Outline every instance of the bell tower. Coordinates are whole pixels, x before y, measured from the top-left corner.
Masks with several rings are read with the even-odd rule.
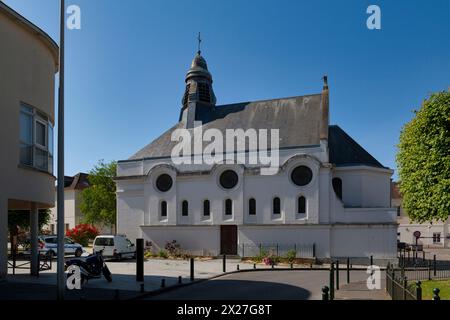
[[[202,121],[202,116],[200,115],[213,111],[216,104],[216,99],[212,85],[213,81],[207,65],[206,60],[202,57],[200,47],[201,39],[199,33],[199,50],[194,58],[185,78],[186,86],[185,92],[182,101],[182,106],[180,116],[180,121],[185,120],[187,128],[193,128],[193,121]]]

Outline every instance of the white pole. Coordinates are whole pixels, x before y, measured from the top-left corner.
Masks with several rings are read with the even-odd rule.
[[[57,243],[57,297],[59,301],[64,299],[65,284],[64,263],[64,245],[65,229],[64,206],[64,46],[65,24],[65,0],[61,0],[60,25],[60,52],[59,61],[60,67],[59,77],[58,108],[58,150],[57,165],[58,169],[57,178]]]

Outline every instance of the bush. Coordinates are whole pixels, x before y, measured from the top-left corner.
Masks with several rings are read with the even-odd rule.
[[[263,258],[263,261],[265,265],[276,265],[280,262],[280,258],[276,256],[269,256],[271,257],[267,257]]]
[[[157,255],[158,257],[166,259],[168,258],[168,254],[166,250],[161,249],[161,251],[160,249]]]
[[[290,249],[292,250],[288,250],[286,254],[286,259],[287,257],[288,262],[292,263],[295,260],[296,256],[296,250]]]
[[[255,261],[258,262],[258,263],[264,261],[262,260],[268,256],[268,251],[264,249],[261,249],[259,254],[255,257]]]
[[[99,232],[97,228],[91,225],[87,224],[80,224],[75,227],[76,228],[71,229],[66,232],[66,236],[85,247],[86,246],[88,246],[89,240],[93,240],[98,234],[99,236]]]
[[[174,240],[170,242],[166,242],[165,249],[170,256],[174,257],[178,257],[182,256],[181,247],[179,243],[178,244],[176,240]]]

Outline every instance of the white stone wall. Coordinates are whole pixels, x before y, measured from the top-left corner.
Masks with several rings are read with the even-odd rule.
[[[190,166],[172,166],[159,159],[119,163],[117,187],[118,231],[133,239],[143,236],[159,248],[164,247],[166,242],[176,240],[186,249],[218,254],[220,250],[220,225],[232,224],[238,226],[238,245],[263,243],[304,244],[316,243],[316,255],[321,258],[338,257],[367,257],[371,255],[381,259],[394,259],[396,252],[396,210],[389,208],[391,170],[368,167],[355,167],[335,168],[322,162],[327,158],[326,151],[320,147],[307,149],[282,151],[279,174],[264,177],[242,165],[222,165],[194,167]],[[300,165],[306,165],[313,171],[312,183],[302,187],[295,186],[290,180],[291,170]],[[225,190],[218,183],[219,176],[225,169],[233,169],[239,175],[239,183],[233,190]],[[175,185],[167,192],[163,193],[157,190],[155,184],[156,178],[163,173],[170,174]],[[343,200],[339,199],[334,192],[331,183],[333,177],[340,177],[343,182]],[[307,214],[297,215],[297,199],[301,195],[307,199]],[[273,215],[272,203],[275,196],[281,198],[281,215]],[[224,216],[225,199],[233,200],[233,216]],[[248,201],[251,197],[256,200],[256,216],[248,215]],[[183,200],[189,201],[189,215],[184,218],[181,213],[181,204]],[[161,217],[160,208],[161,201],[168,201],[168,217]],[[210,202],[210,217],[203,216],[203,202],[207,198]],[[195,168],[202,172],[189,172]]]
[[[156,253],[165,247],[166,243],[175,240],[180,244],[182,250],[185,250],[195,255],[208,256],[216,256],[220,254],[220,226],[144,226],[142,229],[142,235],[146,241],[151,241],[152,245],[152,250]]]
[[[416,224],[412,223],[408,224],[400,224],[398,228],[399,238],[400,241],[410,244],[415,244],[415,238],[413,234],[415,231],[419,231],[421,234],[421,238],[419,238],[418,243],[423,245],[426,247],[450,247],[450,239],[447,239],[448,234],[449,236],[448,229],[449,225],[448,222],[444,223],[440,222],[436,222],[432,224],[427,223],[421,224]],[[433,243],[433,233],[441,233],[441,243]]]
[[[238,226],[238,254],[242,256],[242,247],[244,243],[244,254],[248,255],[250,250],[257,254],[259,245],[263,244],[263,248],[280,246],[280,256],[290,248],[296,248],[301,253],[301,247],[308,248],[315,244],[315,254],[317,258],[369,258],[372,254],[375,259],[382,260],[394,260],[396,256],[396,225],[373,225],[318,225],[314,226],[298,225],[263,225],[244,225]],[[182,249],[197,255],[206,255],[217,256],[220,252],[220,226],[144,226],[141,231],[144,239],[152,242],[152,248],[156,252],[165,247],[166,243],[175,240],[180,244]],[[310,251],[305,251],[305,257],[310,257]]]
[[[337,177],[342,179],[342,183],[343,203],[349,207],[360,207],[364,208],[379,207],[386,208],[390,207],[390,178],[393,172],[392,170],[386,169],[363,166],[350,166],[348,167],[338,167],[334,168],[333,177]]]

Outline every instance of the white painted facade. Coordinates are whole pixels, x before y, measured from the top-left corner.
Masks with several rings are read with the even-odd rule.
[[[280,152],[280,170],[275,176],[264,176],[253,173],[252,168],[239,165],[228,165],[202,166],[200,175],[191,172],[199,170],[198,166],[174,166],[161,159],[120,162],[118,166],[117,194],[118,232],[133,238],[143,238],[152,242],[156,249],[164,248],[167,241],[177,240],[183,248],[198,254],[220,255],[220,226],[230,224],[238,226],[238,245],[266,243],[295,244],[315,244],[317,258],[344,257],[367,257],[373,254],[376,259],[392,259],[396,257],[396,210],[390,207],[390,184],[391,170],[365,166],[343,167],[332,167],[327,161],[326,143],[313,148],[302,148]],[[300,188],[290,181],[290,172],[299,165],[308,166],[313,172],[313,180],[306,186]],[[220,175],[225,169],[232,169],[239,174],[239,184],[232,190],[224,190],[217,181]],[[156,177],[164,173],[169,174],[175,183],[172,189],[162,194],[155,186]],[[331,183],[333,177],[341,177],[343,184],[343,202],[336,196]],[[301,195],[307,199],[306,214],[297,214],[297,198]],[[281,215],[272,215],[272,201],[275,196],[281,198]],[[233,216],[224,216],[225,199],[233,200]],[[256,200],[257,214],[252,216],[248,212],[248,201],[251,197]],[[211,216],[203,217],[202,204],[207,198],[211,204]],[[167,201],[168,207],[167,218],[160,217],[160,201]],[[189,201],[189,213],[187,217],[181,215],[181,203],[185,200]]]
[[[407,213],[404,209],[402,203],[402,197],[399,191],[398,183],[394,182],[392,184],[392,207],[397,208],[398,235],[398,240],[407,244],[416,244],[416,239],[413,232],[419,231],[422,236],[418,239],[417,243],[427,248],[450,248],[450,219],[443,221],[434,221],[426,223],[416,223],[411,221]]]

